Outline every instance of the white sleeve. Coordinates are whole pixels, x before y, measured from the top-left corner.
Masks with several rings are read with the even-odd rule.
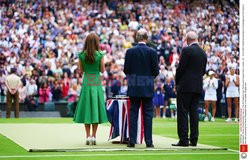
[[[207,89],[208,85],[208,80],[206,79],[203,81],[204,85],[203,83],[203,88],[204,90]]]

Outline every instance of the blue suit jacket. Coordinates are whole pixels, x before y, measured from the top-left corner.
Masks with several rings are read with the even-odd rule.
[[[128,90],[127,95],[130,97],[153,97],[154,93],[154,80],[155,78],[159,73],[158,59],[156,51],[153,49],[144,44],[140,43],[135,46],[134,47],[127,50],[125,58],[124,71],[127,77],[128,81]]]

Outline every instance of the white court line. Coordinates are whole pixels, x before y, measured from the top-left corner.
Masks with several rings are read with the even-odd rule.
[[[187,152],[189,153],[182,152],[184,153],[179,152],[181,153],[146,153],[140,154],[136,153],[122,154],[76,154],[54,155],[23,155],[5,156],[0,156],[0,159],[7,158],[33,158],[50,157],[98,157],[115,156],[150,156],[171,155],[205,155],[219,155],[217,154],[224,155],[232,155],[237,154],[239,153],[225,152],[209,152],[197,153],[193,153]]]
[[[239,153],[239,151],[238,150],[228,149],[226,150],[234,152]]]

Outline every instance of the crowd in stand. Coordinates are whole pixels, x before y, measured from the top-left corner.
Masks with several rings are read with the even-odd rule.
[[[135,34],[138,29],[143,27],[147,30],[150,38],[148,45],[157,50],[159,61],[160,72],[155,84],[155,92],[154,103],[157,109],[162,105],[165,113],[165,107],[175,103],[175,87],[174,76],[179,61],[182,48],[186,45],[184,42],[185,35],[189,30],[193,30],[197,32],[199,36],[199,44],[205,51],[208,57],[207,72],[212,71],[219,83],[216,89],[216,97],[217,107],[225,98],[227,85],[231,83],[232,76],[239,75],[239,5],[237,1],[217,1],[213,0],[191,1],[165,0],[153,0],[139,1],[97,0],[92,1],[82,0],[6,0],[0,2],[0,78],[1,96],[5,94],[4,78],[13,66],[17,69],[17,74],[22,77],[22,81],[23,85],[20,89],[20,100],[28,103],[35,102],[37,98],[39,102],[58,101],[63,99],[71,102],[75,101],[80,93],[82,79],[82,75],[77,66],[78,54],[83,49],[85,37],[91,32],[95,32],[100,38],[100,48],[105,54],[104,90],[106,94],[106,98],[122,94],[126,94],[127,86],[127,81],[123,72],[124,57],[126,50],[136,44]],[[208,86],[204,86],[204,95],[206,92]],[[231,68],[234,73],[230,76]],[[159,116],[159,109],[156,116]],[[171,115],[174,116],[173,111]]]

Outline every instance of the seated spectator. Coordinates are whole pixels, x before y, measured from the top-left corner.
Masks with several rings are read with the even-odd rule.
[[[70,85],[70,80],[68,76],[68,73],[66,72],[64,72],[62,81],[61,82],[62,96],[62,98],[66,98],[68,95],[68,93]]]
[[[78,78],[77,81],[77,95],[79,96],[81,91],[82,83],[82,78]]]
[[[36,86],[35,80],[29,79],[29,83],[27,83],[27,96],[30,97],[35,97],[38,93],[37,84]]]
[[[24,73],[28,75],[28,76],[32,76],[32,70],[35,68],[31,67],[33,66],[29,64],[31,63],[27,61],[25,64],[24,71]]]
[[[52,100],[55,101],[59,101],[61,98],[62,90],[61,92],[61,87],[58,81],[56,81],[58,80],[54,81],[54,86],[52,88]]]
[[[21,103],[25,102],[25,101],[27,94],[27,90],[26,86],[22,85],[24,84],[22,82],[18,91],[19,93],[19,102],[23,102]]]
[[[39,102],[44,103],[44,102],[48,102],[49,101],[50,89],[47,84],[48,83],[44,83],[40,89],[39,90]]]
[[[25,103],[27,106],[28,111],[35,111],[38,107],[38,106],[36,98],[37,94],[38,96],[38,91],[36,83],[35,85],[35,80],[32,80],[28,78],[30,80],[26,83],[27,85],[26,84],[27,88],[27,96],[25,100]]]
[[[5,78],[2,71],[0,71],[0,96],[4,96],[5,84]]]
[[[12,65],[16,64],[17,60],[17,58],[14,52],[11,52],[11,53],[10,57],[7,58],[7,62]]]
[[[80,78],[80,74],[76,72],[75,72],[71,81],[71,85],[76,84],[77,84],[78,79]]]
[[[126,78],[124,78],[120,89],[120,93],[118,94],[123,95],[127,95],[128,86],[127,83],[128,83]]]
[[[2,53],[0,53],[0,67],[2,68],[3,67],[5,62],[6,62],[6,58],[4,54]]]
[[[72,102],[76,101],[77,97],[78,97],[77,90],[77,84],[73,84],[72,87],[73,88],[70,88],[68,96],[69,96],[68,101],[68,102]]]
[[[61,77],[63,73],[62,69],[61,64],[60,62],[56,62],[56,66],[54,70],[53,69],[53,74],[59,74]]]
[[[50,61],[49,63],[48,61],[48,65],[46,71],[48,77],[52,77],[53,75],[53,73],[51,67],[52,66]]]
[[[117,74],[114,74],[114,78],[112,82],[111,91],[112,93],[112,97],[114,97],[118,95],[119,95],[120,90],[121,86],[121,82],[120,82]]]

